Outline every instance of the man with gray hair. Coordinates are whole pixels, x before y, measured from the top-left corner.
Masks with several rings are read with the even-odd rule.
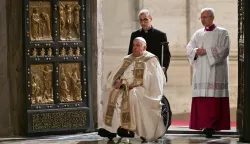
[[[137,37],[142,37],[146,40],[147,44],[147,51],[152,53],[157,56],[163,69],[164,73],[166,77],[166,82],[168,78],[167,76],[167,72],[170,62],[171,55],[169,49],[166,33],[163,32],[153,27],[151,23],[152,23],[152,16],[149,10],[145,9],[144,9],[140,11],[138,15],[140,26],[141,24],[141,29],[134,31],[131,35],[129,47],[128,54],[131,54],[133,49],[133,40]]]
[[[205,133],[207,137],[212,137],[213,132],[220,130],[230,130],[230,120],[229,97],[229,92],[228,85],[229,81],[228,72],[228,59],[230,47],[230,42],[229,38],[228,33],[224,28],[216,26],[213,21],[215,17],[213,8],[205,8],[201,10],[200,18],[202,25],[205,27],[200,29],[195,32],[187,46],[186,45],[188,59],[192,67],[193,65],[193,73],[194,71],[192,82],[193,94],[191,110],[190,123],[190,129],[201,130]]]
[[[163,121],[161,100],[163,96],[163,86],[165,83],[165,77],[158,60],[155,55],[146,51],[146,42],[144,38],[140,37],[136,37],[133,41],[133,53],[125,57],[120,61],[115,69],[109,74],[102,98],[101,103],[101,107],[99,113],[99,127],[98,134],[103,137],[108,137],[111,141],[117,134],[121,137],[132,137],[136,134],[141,137],[143,141],[154,141],[165,134],[168,124],[165,127],[165,122]]]

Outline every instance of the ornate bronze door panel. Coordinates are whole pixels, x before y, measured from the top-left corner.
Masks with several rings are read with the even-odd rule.
[[[240,136],[240,141],[243,142],[250,142],[250,111],[250,88],[249,90],[250,84],[250,32],[250,11],[249,9],[250,5],[250,1],[248,0],[238,0],[238,53],[238,68],[239,66],[238,72],[239,76],[238,77],[238,97],[237,118],[237,131],[239,132]]]
[[[89,0],[45,0],[41,1],[35,0],[25,0],[24,3],[24,38],[25,68],[26,84],[25,84],[27,99],[27,134],[43,132],[70,131],[84,131],[93,128],[92,120],[91,99],[90,88],[91,90],[91,65],[90,28],[90,8]]]

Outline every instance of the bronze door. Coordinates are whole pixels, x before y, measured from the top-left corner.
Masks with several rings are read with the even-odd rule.
[[[90,8],[89,0],[45,0],[41,1],[35,0],[24,0],[24,19],[23,23],[24,27],[24,42],[25,64],[25,86],[27,98],[27,108],[26,112],[27,116],[27,133],[51,132],[66,131],[85,131],[93,128],[91,105],[91,70],[90,23]]]

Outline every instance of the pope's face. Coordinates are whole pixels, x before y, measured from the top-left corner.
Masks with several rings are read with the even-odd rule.
[[[146,45],[142,42],[139,40],[134,40],[133,43],[133,55],[136,57],[141,56],[146,49]]]

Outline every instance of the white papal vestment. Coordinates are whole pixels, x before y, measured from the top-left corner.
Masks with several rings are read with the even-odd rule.
[[[166,128],[164,125],[162,116],[161,115],[161,105],[160,101],[163,94],[163,86],[165,82],[165,77],[157,58],[152,54],[148,52],[144,52],[142,56],[138,57],[134,57],[133,54],[126,56],[110,74],[108,77],[107,81],[102,98],[101,106],[100,111],[100,117],[99,126],[107,130],[112,133],[116,133],[119,126],[132,131],[136,134],[144,138],[149,141],[155,140],[165,134]],[[138,85],[132,89],[127,91],[123,88],[119,89],[114,89],[114,84],[117,79],[122,79],[123,84],[128,86],[133,83]]]

